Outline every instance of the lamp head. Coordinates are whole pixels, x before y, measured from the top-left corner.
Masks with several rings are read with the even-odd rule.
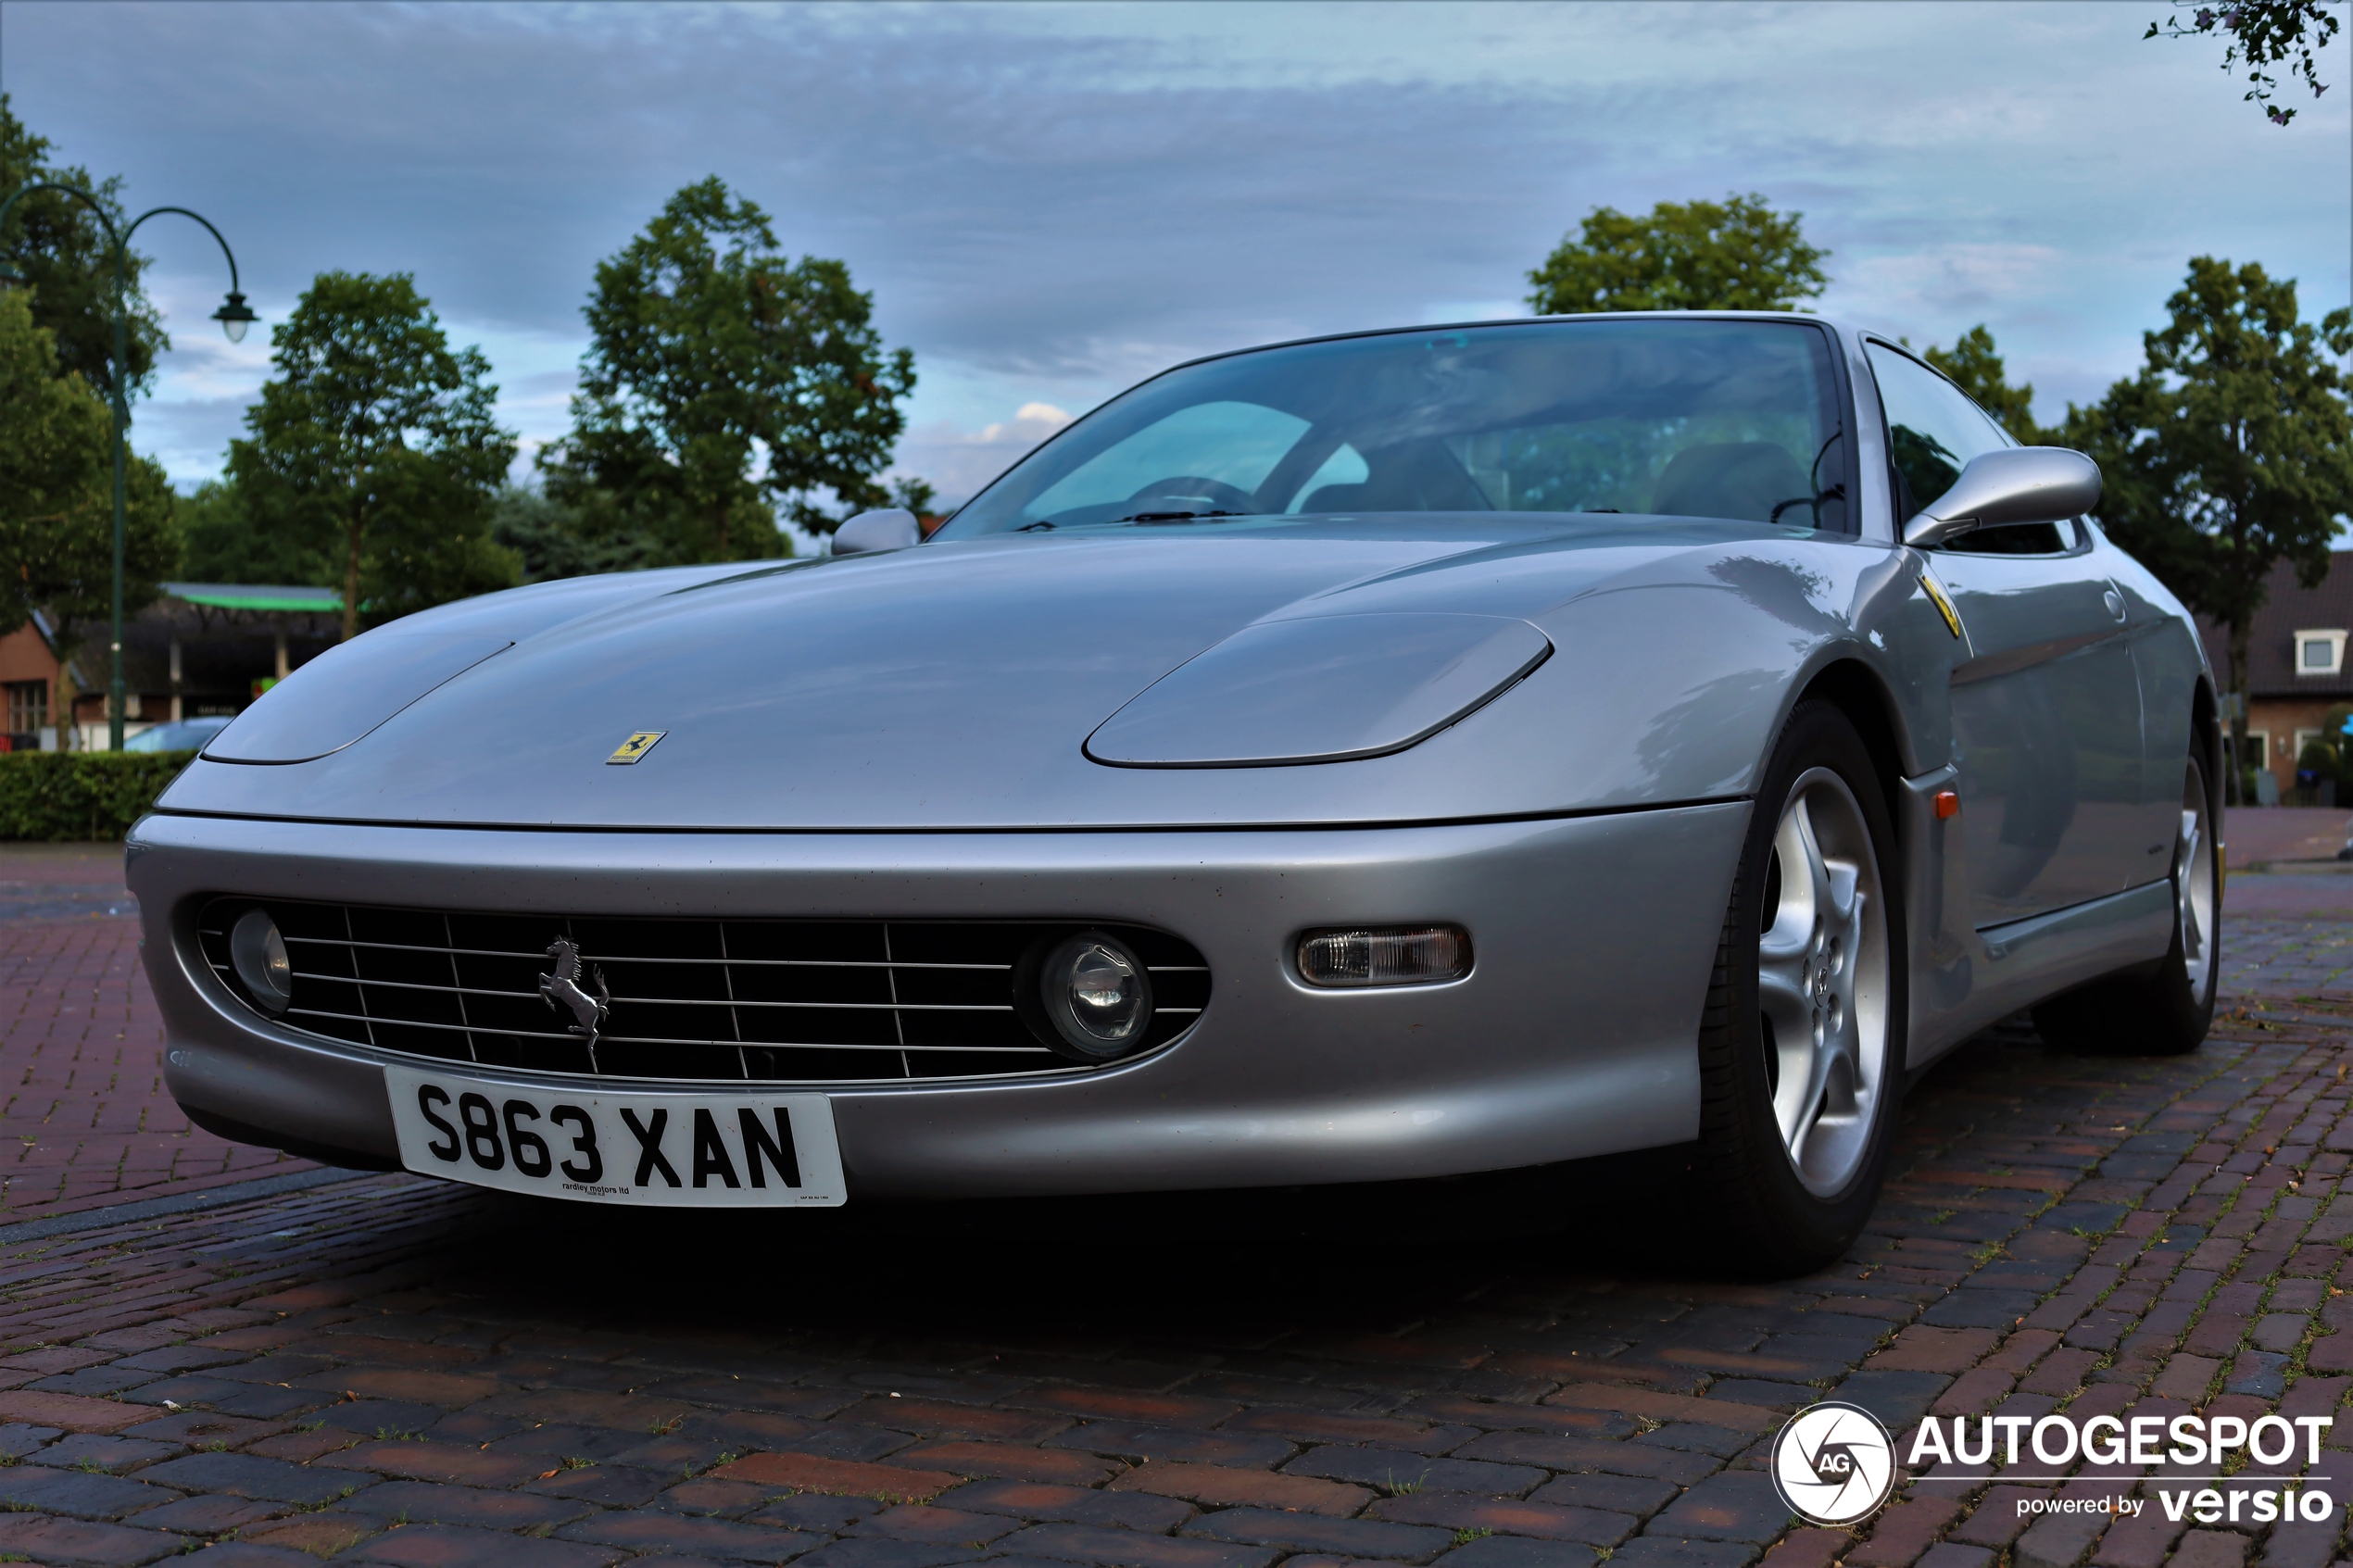
[[[225,304],[212,315],[212,319],[220,321],[229,341],[233,344],[242,341],[249,326],[258,319],[246,304],[245,295],[233,290],[228,294]]]

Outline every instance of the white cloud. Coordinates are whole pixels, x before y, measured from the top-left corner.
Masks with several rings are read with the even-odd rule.
[[[1039,400],[1022,404],[1011,419],[990,422],[975,430],[962,428],[950,421],[934,421],[912,428],[900,443],[895,473],[923,477],[935,486],[943,504],[959,505],[1041,442],[1069,423],[1075,416],[1062,408]]]

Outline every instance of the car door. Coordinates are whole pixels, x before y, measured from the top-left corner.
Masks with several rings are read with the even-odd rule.
[[[1951,676],[1965,873],[1973,923],[1982,929],[2122,891],[2143,872],[2143,727],[2139,687],[2126,631],[2124,600],[2095,565],[2089,536],[2079,522],[1981,530],[1923,553],[1928,572],[1950,599],[1966,636],[1969,655]],[[1890,345],[1872,342],[1867,348],[1885,412],[1899,517],[1906,520],[1941,495],[1972,457],[2014,443],[1945,378]]]

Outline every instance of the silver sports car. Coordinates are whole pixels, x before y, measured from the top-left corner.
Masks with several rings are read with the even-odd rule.
[[[1951,383],[1895,344],[1809,316],[1590,316],[1348,334],[1198,359],[1117,396],[1031,453],[925,540],[904,511],[854,519],[826,558],[548,583],[409,616],[304,666],[220,734],[132,833],[128,849],[175,1097],[203,1127],[318,1157],[578,1200],[664,1205],[833,1205],[862,1197],[1087,1193],[1412,1178],[1692,1143],[1727,1238],[1757,1268],[1804,1268],[1848,1244],[1877,1193],[1906,1077],[1989,1022],[2028,1006],[2051,1037],[2154,1053],[2194,1048],[2212,1012],[2219,888],[2215,684],[2182,605],[2092,523],[2099,473],[2078,453],[2019,447]]]

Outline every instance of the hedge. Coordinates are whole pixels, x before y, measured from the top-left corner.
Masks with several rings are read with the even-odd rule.
[[[55,841],[119,840],[195,756],[193,750],[144,753],[103,752],[21,752],[0,754],[0,839]]]

